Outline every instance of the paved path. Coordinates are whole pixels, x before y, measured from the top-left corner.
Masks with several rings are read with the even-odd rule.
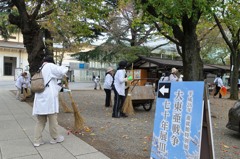
[[[110,159],[100,152],[77,137],[72,134],[68,135],[66,130],[59,126],[59,131],[65,138],[64,142],[56,144],[50,144],[49,142],[51,138],[48,131],[48,123],[43,133],[43,138],[46,143],[36,148],[33,145],[33,137],[34,129],[36,118],[32,116],[32,107],[27,104],[27,103],[16,100],[14,95],[9,90],[15,90],[14,82],[11,80],[4,81],[0,79],[0,159]],[[70,85],[75,89],[92,89],[93,84],[91,83],[86,84],[82,83],[75,83]]]

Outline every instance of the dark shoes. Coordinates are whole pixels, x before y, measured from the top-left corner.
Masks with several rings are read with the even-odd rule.
[[[120,113],[120,116],[123,117],[129,117],[124,113]]]
[[[119,117],[118,115],[116,116],[117,115],[112,115],[113,118],[116,118],[125,117],[123,118],[128,117],[126,114],[121,112]]]

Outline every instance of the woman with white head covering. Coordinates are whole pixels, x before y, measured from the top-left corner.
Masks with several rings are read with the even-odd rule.
[[[111,97],[111,93],[113,82],[113,72],[114,74],[113,69],[112,67],[108,67],[107,70],[106,74],[105,74],[104,89],[104,90],[106,94],[105,103],[105,107],[109,107],[110,105]]]
[[[29,81],[27,79],[27,74],[28,73],[24,72],[21,74],[22,75],[18,77],[15,83],[15,85],[17,88],[17,90],[16,99],[20,100],[22,98],[20,96],[23,90],[24,86],[29,84]]]
[[[176,68],[172,68],[171,71],[171,73],[169,77],[170,81],[178,81],[179,80],[176,74],[177,74],[178,70]]]

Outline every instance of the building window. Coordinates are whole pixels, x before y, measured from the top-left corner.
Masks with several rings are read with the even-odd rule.
[[[5,62],[4,65],[4,75],[12,75],[12,63]]]

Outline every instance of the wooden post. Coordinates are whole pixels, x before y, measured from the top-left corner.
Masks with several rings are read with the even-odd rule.
[[[201,147],[200,158],[203,159],[215,159],[214,148],[213,138],[212,133],[212,127],[210,111],[209,96],[208,86],[205,81],[204,92],[204,111],[203,116],[202,133]]]

